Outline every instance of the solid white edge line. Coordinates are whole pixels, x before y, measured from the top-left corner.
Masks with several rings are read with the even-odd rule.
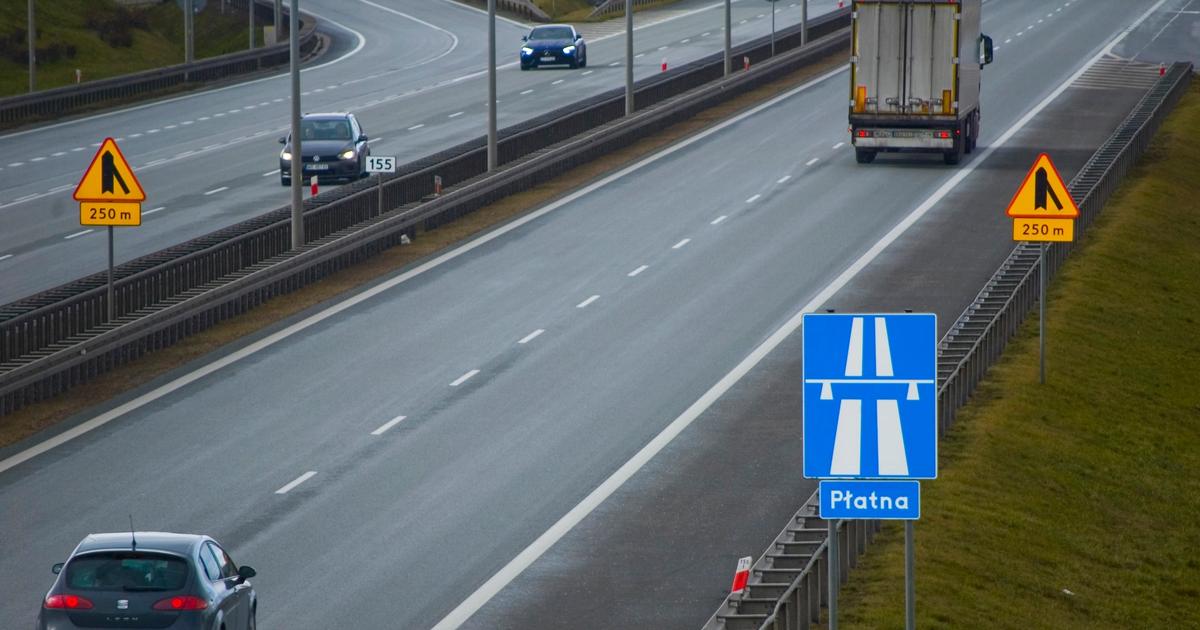
[[[64,240],[69,240],[90,233],[94,231],[93,229],[89,229],[81,231],[65,236],[64,235]]]
[[[275,494],[284,495],[317,474],[317,471],[307,471],[292,481],[275,491]]]
[[[521,339],[516,343],[520,344],[526,344],[539,336],[545,332],[545,330],[539,328],[530,333]]]
[[[575,306],[579,309],[585,308],[600,298],[600,295],[592,295],[580,303]]]
[[[838,292],[893,242],[903,234],[992,154],[1028,124],[1032,119],[1066,91],[1068,85],[1124,38],[1128,33],[1167,0],[1159,0],[1156,4],[1088,61],[1072,76],[1021,118],[974,160],[961,169],[806,304],[768,338],[657,435],[631,458],[434,626],[432,630],[452,630],[462,624],[618,489],[789,336],[800,327],[805,313],[815,311]]]
[[[449,262],[608,185],[709,137],[741,121],[845,72],[847,65],[827,73],[683,140],[540,208],[379,284],[372,288],[345,299],[244,347],[160,386],[0,461],[0,474],[6,471],[206,377],[226,367],[261,351],[428,271]]]
[[[406,416],[400,415],[387,422],[371,432],[371,435],[376,436],[380,436],[407,418]]]
[[[165,206],[160,206],[144,212],[142,214],[144,216],[156,213],[165,210]]]
[[[473,377],[481,371],[477,369],[472,369],[466,373],[461,376],[457,379],[450,383],[450,387],[457,387]]]
[[[0,136],[0,141],[28,134],[41,132],[65,126],[99,119],[189,99],[221,92],[276,79],[288,79],[287,71],[280,74],[221,87],[148,103],[62,122],[51,125],[34,128]],[[366,38],[359,32],[333,20],[321,16],[306,9],[302,9],[302,13],[309,13],[322,21],[327,22],[354,35],[359,40],[355,48],[338,58],[312,67],[302,68],[301,72],[307,72],[331,66],[357,54],[366,46]],[[206,120],[209,118],[205,117],[198,120]]]

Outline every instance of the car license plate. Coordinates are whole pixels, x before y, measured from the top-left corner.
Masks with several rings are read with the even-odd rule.
[[[313,170],[320,171],[329,170],[330,166],[329,164],[309,164],[304,166],[306,170]]]
[[[540,61],[545,62],[551,62],[555,61],[555,57],[551,56],[543,56],[540,60]]]

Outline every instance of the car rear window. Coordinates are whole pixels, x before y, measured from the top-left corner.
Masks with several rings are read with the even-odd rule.
[[[542,27],[533,29],[531,33],[530,39],[537,40],[549,40],[572,39],[572,32],[570,28],[566,27]]]
[[[71,560],[66,567],[66,580],[68,588],[82,590],[149,591],[169,591],[182,589],[186,581],[187,565],[185,561],[175,556],[138,552],[106,552],[81,555]]]

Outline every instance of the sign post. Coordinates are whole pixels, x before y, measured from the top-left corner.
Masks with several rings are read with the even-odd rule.
[[[141,204],[145,199],[144,191],[113,138],[106,138],[93,158],[91,163],[77,186],[73,196],[80,204],[80,224],[86,226],[108,226],[108,266],[107,313],[109,323],[115,319],[114,282],[114,238],[113,227],[118,226],[141,226]]]
[[[367,172],[376,174],[378,193],[378,213],[381,214],[385,211],[383,194],[382,177],[384,173],[394,174],[396,171],[396,158],[393,156],[367,156]]]
[[[1045,314],[1048,276],[1046,262],[1047,242],[1070,242],[1074,240],[1074,224],[1079,215],[1079,210],[1057,170],[1047,154],[1039,155],[1008,207],[1006,214],[1013,219],[1013,241],[1039,242],[1039,380],[1043,385],[1046,380],[1045,353]]]
[[[839,585],[837,523],[843,519],[906,520],[906,622],[910,630],[915,619],[915,582],[912,522],[920,518],[920,479],[934,479],[937,475],[937,327],[935,314],[805,314],[803,324],[803,477],[820,479],[820,517],[829,522],[829,628],[837,628],[836,589]]]

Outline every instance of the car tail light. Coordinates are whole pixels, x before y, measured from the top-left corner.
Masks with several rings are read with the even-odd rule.
[[[48,609],[71,609],[82,610],[91,609],[94,607],[92,602],[86,598],[77,595],[67,594],[58,594],[48,596],[44,603],[44,607]]]
[[[189,594],[184,596],[176,596],[163,599],[155,603],[152,607],[155,610],[179,611],[190,610],[202,610],[207,608],[207,602],[203,599]]]

